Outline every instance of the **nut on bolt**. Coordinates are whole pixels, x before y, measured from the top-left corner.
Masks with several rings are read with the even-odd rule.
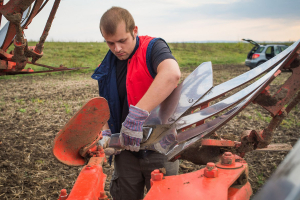
[[[92,168],[92,166],[88,165],[84,168],[87,170],[93,169]]]
[[[234,165],[235,163],[235,156],[230,152],[225,152],[222,156],[221,160],[221,164],[224,165],[228,166],[229,165]]]
[[[100,193],[100,198],[99,196],[98,200],[108,200],[108,198],[105,193],[106,192],[102,191]]]
[[[215,163],[209,162],[208,164],[207,162],[206,168],[204,170],[204,176],[207,178],[214,178],[218,177],[218,170],[215,165]]]
[[[62,189],[60,195],[59,194],[59,199],[57,200],[66,200],[68,197],[67,190],[66,189]]]
[[[159,172],[161,171],[157,169],[152,172],[151,173],[151,180],[154,181],[161,181],[163,178],[163,173]]]

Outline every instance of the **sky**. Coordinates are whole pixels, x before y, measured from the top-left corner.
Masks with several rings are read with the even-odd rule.
[[[249,38],[256,41],[295,41],[300,39],[300,0],[105,0],[61,0],[60,5],[46,41],[103,42],[103,38],[99,30],[99,22],[102,15],[105,11],[113,6],[118,6],[128,9],[134,18],[139,31],[139,35],[147,35],[164,38],[168,42],[197,42],[230,41],[234,42],[239,41],[243,38]],[[46,6],[32,21],[25,33],[27,39],[37,41],[41,35],[53,4],[54,0],[50,0]],[[1,26],[2,27],[5,21],[3,20]]]

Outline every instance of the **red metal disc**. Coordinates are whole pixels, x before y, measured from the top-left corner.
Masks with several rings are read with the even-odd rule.
[[[77,166],[84,165],[84,159],[79,153],[80,149],[92,143],[97,139],[100,132],[104,124],[108,121],[110,114],[108,105],[106,100],[102,97],[98,97],[92,99],[83,106],[58,133],[54,140],[53,153],[56,158],[63,163],[69,165],[73,166]]]
[[[216,166],[217,168],[226,169],[237,169],[242,167],[244,165],[242,163],[238,162],[235,163],[231,165],[224,165],[220,163],[217,163]]]

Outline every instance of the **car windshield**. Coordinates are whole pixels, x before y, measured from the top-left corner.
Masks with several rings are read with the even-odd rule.
[[[254,52],[257,53],[261,53],[264,49],[266,47],[260,47]]]

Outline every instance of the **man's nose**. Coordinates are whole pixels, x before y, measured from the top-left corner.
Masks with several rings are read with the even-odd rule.
[[[120,52],[121,51],[121,47],[120,44],[115,44],[115,52]]]

